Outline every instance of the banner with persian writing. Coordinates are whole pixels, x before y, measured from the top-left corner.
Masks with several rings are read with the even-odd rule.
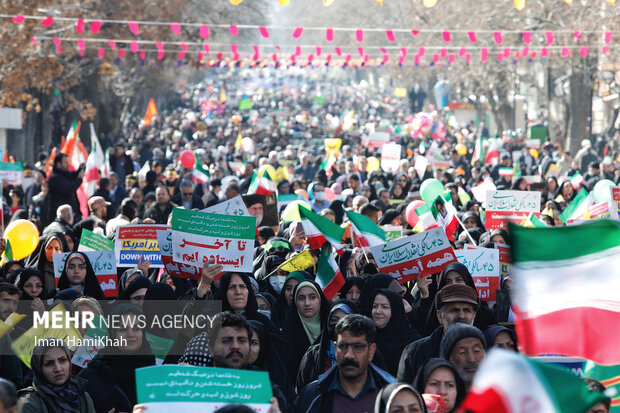
[[[486,216],[485,225],[486,229],[504,229],[509,221],[518,224],[532,213],[540,218],[541,192],[535,191],[524,191],[501,190],[497,191],[488,191],[486,194]]]

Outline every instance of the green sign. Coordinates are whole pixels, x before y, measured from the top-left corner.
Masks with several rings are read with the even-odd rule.
[[[81,238],[79,244],[78,251],[101,251],[114,250],[114,242],[110,240],[105,237],[83,228]]]
[[[161,365],[168,354],[174,343],[174,340],[156,336],[146,333],[146,339],[149,344],[154,355],[156,359],[157,364]]]
[[[234,216],[215,214],[178,208],[174,208],[172,214],[172,230],[203,236],[207,236],[222,237],[238,239],[253,239],[255,236],[256,218],[251,216]]]
[[[270,405],[270,400],[273,396],[270,380],[267,372],[180,365],[163,365],[143,368],[135,370],[138,403],[156,406],[166,403],[170,406],[183,408],[183,413],[213,411],[218,406],[229,404],[242,404],[250,406],[257,411],[268,412]],[[187,407],[183,406],[187,402]]]

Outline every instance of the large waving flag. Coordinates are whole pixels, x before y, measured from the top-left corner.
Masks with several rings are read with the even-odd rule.
[[[321,249],[325,242],[329,242],[339,255],[342,255],[344,247],[340,242],[344,234],[345,229],[325,218],[317,214],[302,206],[298,206],[301,222],[310,247],[312,249]]]
[[[69,169],[72,171],[76,171],[82,163],[86,163],[87,159],[89,155],[79,137],[79,131],[81,126],[81,122],[74,123],[71,127],[64,145],[61,149],[61,152],[69,157]],[[87,201],[88,203],[88,197],[85,185],[81,185],[76,192],[77,197],[80,205],[80,210],[82,217],[86,217],[89,215]]]
[[[192,181],[195,183],[207,183],[211,175],[207,169],[203,165],[198,155],[195,154],[196,161],[195,166],[192,172]]]
[[[350,211],[345,211],[348,218],[351,223],[351,229],[353,230],[355,238],[356,246],[361,248],[374,246],[382,244],[386,242],[386,238],[385,231],[376,224],[369,218],[361,214]]]
[[[469,394],[459,408],[458,412],[485,413],[520,413],[524,412],[559,413],[586,413],[590,408],[604,400],[606,396],[602,393],[590,392],[585,382],[568,370],[561,367],[533,360],[513,352],[493,348],[487,355],[477,372]]]
[[[152,123],[154,118],[157,116],[158,112],[157,108],[153,99],[151,98],[148,103],[148,104],[144,119],[144,126],[150,126]]]
[[[276,186],[269,174],[266,170],[260,178],[254,170],[252,177],[248,190],[247,194],[255,194],[268,196],[276,191]]]
[[[620,364],[620,352],[617,347],[620,340],[620,329],[613,327],[620,325],[620,236],[620,222],[608,220],[598,220],[575,226],[548,228],[527,228],[511,225],[512,253],[513,303],[518,311],[516,330],[524,353],[528,355],[555,354],[584,358],[605,365]]]
[[[331,247],[328,242],[322,245],[318,263],[316,277],[316,281],[321,287],[323,292],[328,300],[331,300],[345,283],[344,278],[337,263],[331,251]]]
[[[99,181],[100,173],[99,168],[105,164],[105,157],[101,146],[98,140],[93,124],[91,122],[90,126],[91,146],[91,150],[86,162],[86,169],[83,184],[89,197],[95,194],[97,187],[97,182]]]
[[[441,194],[432,203],[423,205],[415,209],[416,213],[419,217],[419,225],[423,231],[433,228],[436,226],[442,226],[445,230],[447,236],[450,241],[454,241],[454,233],[459,224],[457,216],[457,212],[452,203],[450,194]]]
[[[588,191],[582,188],[575,197],[566,208],[560,215],[560,219],[566,224],[569,220],[580,219],[587,212],[589,207],[593,205],[595,202],[593,195],[588,193]]]

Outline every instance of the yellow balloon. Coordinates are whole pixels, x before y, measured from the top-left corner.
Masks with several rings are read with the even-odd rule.
[[[380,169],[380,162],[376,157],[372,156],[367,159],[367,172],[372,172]]]
[[[438,0],[423,0],[423,5],[428,8],[431,8],[435,6],[436,5]]]
[[[526,0],[514,0],[514,4],[516,9],[520,11],[524,9],[525,7]]]
[[[461,143],[458,143],[455,148],[457,152],[460,156],[462,156],[466,155],[467,151],[467,149],[465,145]]]
[[[383,6],[383,0],[376,0],[379,5],[382,6]]]
[[[331,6],[334,2],[336,0],[323,0],[324,6],[329,7],[327,6]]]
[[[280,5],[288,5],[290,1],[291,0],[279,0]]]
[[[9,224],[5,230],[4,237],[9,242],[12,251],[13,259],[20,260],[30,255],[37,247],[39,239],[39,234],[35,225],[31,222],[24,219],[20,219]]]
[[[242,3],[243,0],[230,0],[230,3],[236,6],[236,5],[240,5],[238,4]]]
[[[537,150],[533,148],[532,147],[529,151],[530,155],[536,159],[538,158],[539,154]]]

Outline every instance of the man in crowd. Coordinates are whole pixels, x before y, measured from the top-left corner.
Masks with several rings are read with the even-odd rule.
[[[204,209],[204,205],[202,201],[199,197],[194,194],[194,185],[191,181],[187,180],[183,180],[180,185],[180,192],[172,197],[171,202],[182,207],[186,209],[193,210],[191,209],[200,210]]]
[[[67,231],[72,231],[72,227],[74,220],[74,216],[73,211],[70,205],[66,204],[59,206],[56,212],[56,219],[45,228],[42,235],[47,235],[48,233],[55,232],[65,233]]]
[[[449,328],[443,338],[441,345],[441,357],[452,362],[456,368],[459,375],[465,383],[467,389],[469,390],[475,375],[486,354],[486,343],[483,333],[477,328],[470,325],[457,323]]]
[[[176,205],[171,202],[169,193],[167,189],[162,185],[158,185],[156,191],[155,190],[156,203],[145,211],[144,218],[149,218],[153,220],[156,224],[167,224],[169,215],[172,213],[172,210]]]
[[[81,215],[77,195],[77,190],[82,183],[82,179],[84,175],[85,165],[80,165],[77,171],[69,172],[69,159],[67,155],[60,153],[54,159],[53,168],[48,181],[48,192],[46,196],[46,208],[48,215],[43,221],[44,227],[52,221],[54,217],[49,215],[54,213],[61,205],[66,204],[70,205],[75,215],[76,220],[81,220]]]
[[[323,184],[319,182],[315,182],[313,189],[313,199],[311,203],[312,210],[317,213],[320,213],[322,210],[327,208],[329,204],[325,199],[325,188]]]

